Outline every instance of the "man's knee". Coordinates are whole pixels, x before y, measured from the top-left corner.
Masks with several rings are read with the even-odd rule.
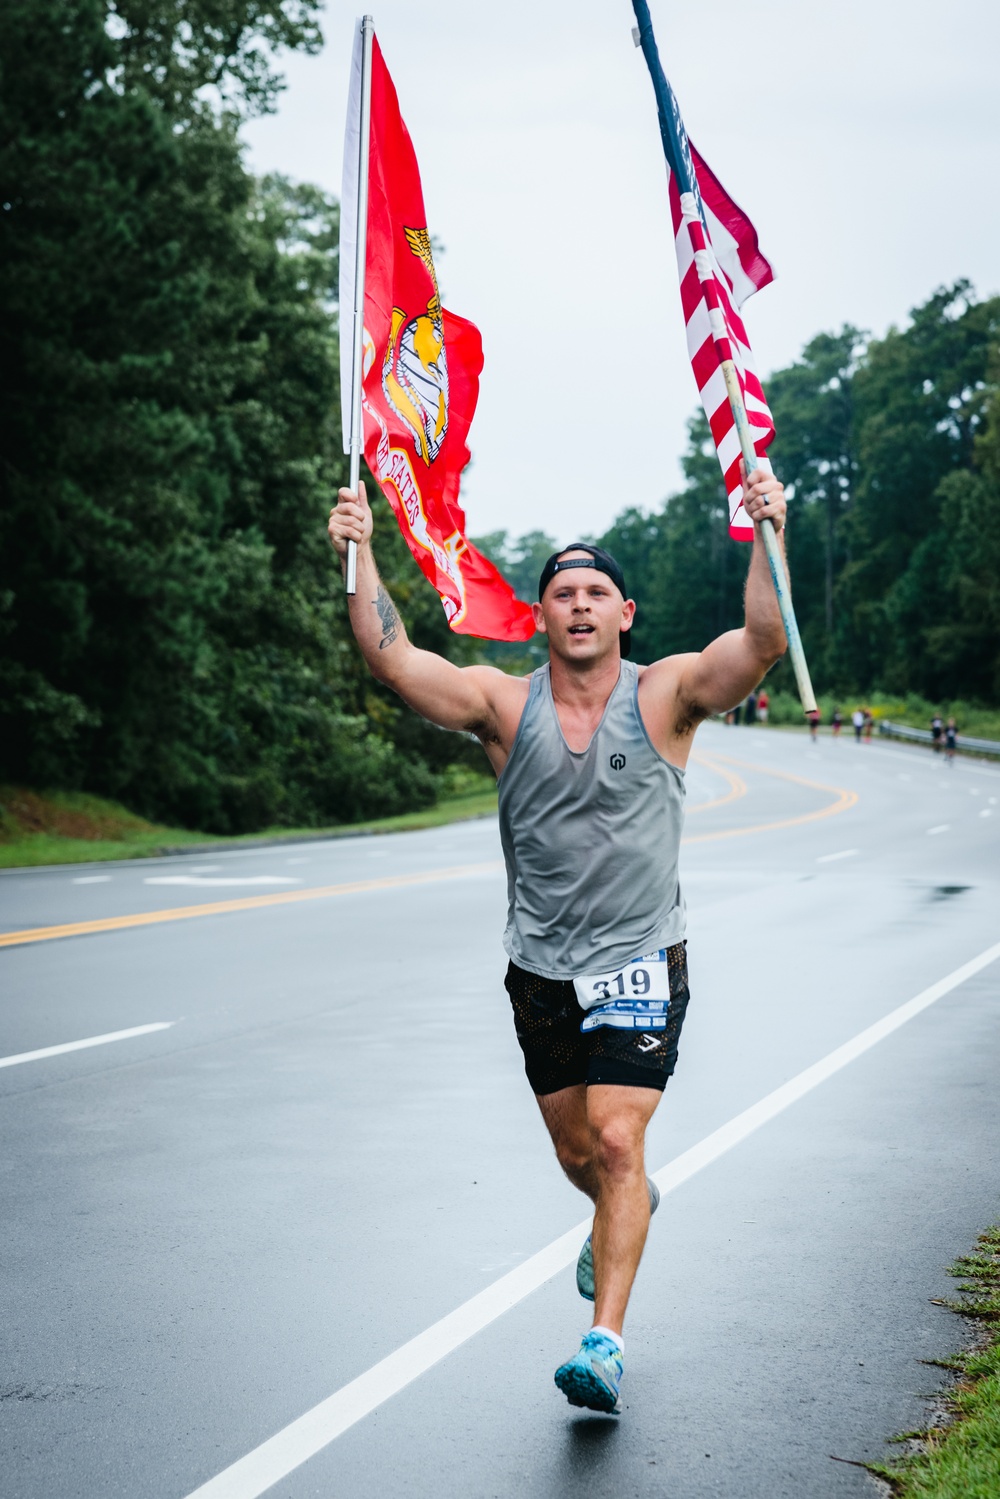
[[[565,1136],[553,1140],[559,1164],[570,1178],[574,1178],[589,1171],[593,1165],[593,1152],[589,1139]]]
[[[628,1118],[610,1117],[593,1126],[594,1158],[599,1171],[610,1177],[625,1177],[642,1168],[644,1157],[644,1131],[636,1129],[634,1121]]]

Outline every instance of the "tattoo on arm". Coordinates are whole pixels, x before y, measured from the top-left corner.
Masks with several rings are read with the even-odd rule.
[[[382,638],[379,643],[379,649],[382,650],[395,641],[401,627],[401,620],[391,599],[384,585],[379,582],[377,598],[372,601],[378,611],[382,625]]]

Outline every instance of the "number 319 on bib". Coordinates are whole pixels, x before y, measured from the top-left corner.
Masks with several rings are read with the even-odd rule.
[[[634,959],[617,970],[601,974],[582,975],[573,981],[579,1005],[585,1010],[621,999],[670,1000],[669,974],[666,948],[656,952]]]

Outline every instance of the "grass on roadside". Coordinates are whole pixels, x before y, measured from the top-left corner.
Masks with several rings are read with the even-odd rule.
[[[84,793],[52,792],[41,793],[8,786],[0,787],[0,868],[105,861],[156,856],[163,853],[253,843],[272,838],[287,841],[422,829],[491,814],[496,811],[497,793],[491,777],[465,774],[435,806],[420,811],[362,823],[322,828],[270,828],[242,837],[216,837],[210,834],[154,824],[134,814],[117,803]]]
[[[961,1280],[959,1300],[946,1303],[952,1310],[982,1323],[986,1342],[941,1363],[957,1372],[959,1384],[945,1399],[951,1422],[917,1434],[916,1449],[892,1465],[868,1465],[872,1471],[887,1482],[898,1499],[996,1499],[1000,1493],[1000,1226],[981,1234],[973,1253],[958,1260],[949,1272]]]

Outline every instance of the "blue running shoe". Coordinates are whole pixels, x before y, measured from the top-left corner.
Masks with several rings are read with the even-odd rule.
[[[554,1378],[556,1385],[567,1397],[570,1404],[604,1412],[617,1414],[621,1412],[620,1384],[623,1372],[623,1355],[615,1343],[601,1332],[590,1331],[583,1337],[579,1353],[557,1369]]]
[[[576,1270],[576,1281],[579,1295],[592,1302],[595,1296],[592,1248],[591,1236],[588,1235],[578,1258]],[[651,1216],[655,1212],[660,1200],[660,1193],[655,1183],[647,1176],[647,1184],[649,1195]]]

